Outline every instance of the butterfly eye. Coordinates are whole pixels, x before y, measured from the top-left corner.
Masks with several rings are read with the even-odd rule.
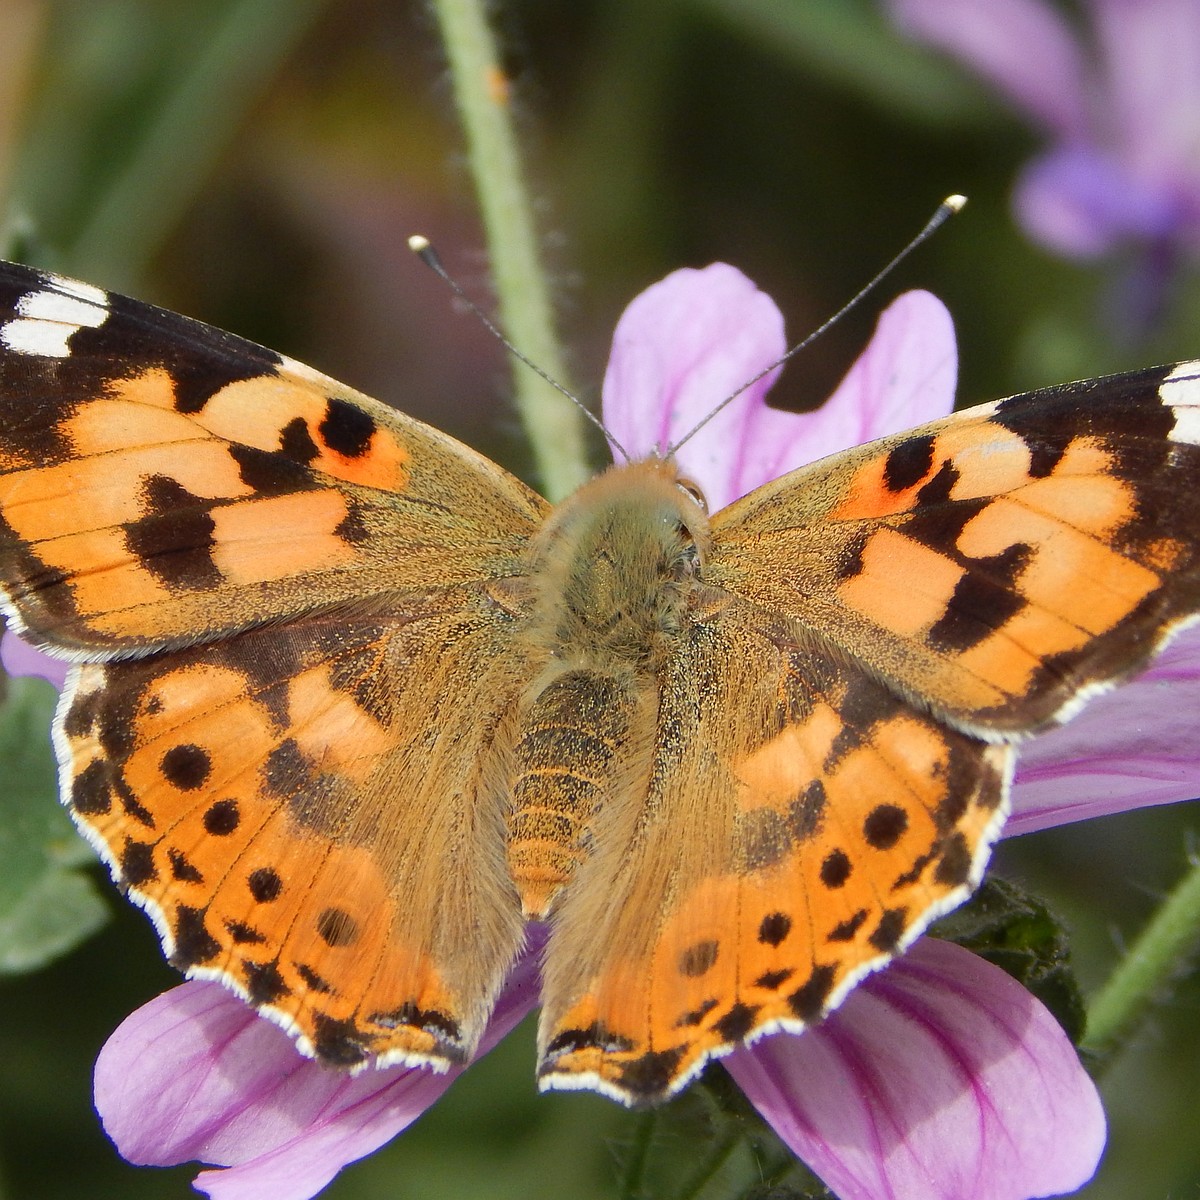
[[[685,493],[692,501],[696,503],[703,512],[707,514],[708,508],[706,499],[699,485],[687,478],[681,477],[676,482],[679,489]]]

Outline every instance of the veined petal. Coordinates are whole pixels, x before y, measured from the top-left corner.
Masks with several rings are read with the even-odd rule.
[[[1013,811],[1004,831],[1008,836],[1141,807],[1190,800],[1200,796],[1200,747],[1196,739],[1197,716],[1200,712],[1200,626],[1193,626],[1175,638],[1148,670],[1114,690],[1095,698],[1071,723],[1035,738],[1020,749],[1013,793]]]
[[[1088,71],[1084,55],[1072,29],[1060,13],[1041,0],[886,0],[894,21],[909,35],[949,52],[984,77],[1013,104],[1058,138],[1079,139],[1086,137],[1090,126],[1088,107]]]
[[[721,401],[784,353],[785,347],[782,317],[773,301],[735,268],[721,262],[702,269],[682,269],[646,289],[628,305],[617,325],[603,388],[604,423],[632,456],[639,457],[663,451],[713,410]],[[777,374],[773,372],[745,391],[718,419],[723,433],[714,432],[711,425],[695,439],[705,456],[728,449],[730,423],[741,409],[760,401]]]
[[[880,316],[871,340],[827,402],[810,413],[793,413],[769,408],[760,394],[737,402],[678,451],[677,458],[685,475],[699,483],[714,511],[788,471],[844,449],[948,414],[953,409],[957,370],[956,346],[952,319],[942,302],[926,291],[912,291],[899,296]]]
[[[925,937],[902,958],[865,982],[822,1024],[798,1037],[778,1034],[724,1060],[734,1078],[781,1137],[842,1200],[1026,1200],[1071,1192],[1093,1175],[1105,1141],[1105,1120],[1099,1097],[1070,1042],[1048,1010],[1004,972],[959,946]]]
[[[95,1070],[95,1103],[109,1135],[127,1160],[143,1165],[169,1165],[194,1160],[221,1165],[225,1170],[201,1172],[195,1186],[216,1200],[305,1200],[320,1191],[342,1167],[380,1147],[415,1120],[448,1088],[463,1068],[439,1074],[423,1068],[391,1067],[350,1076],[333,1072],[298,1054],[287,1035],[216,983],[189,982],[157,997],[126,1019],[102,1049]],[[536,953],[526,953],[512,972],[478,1051],[485,1054],[535,1006],[537,998]]]

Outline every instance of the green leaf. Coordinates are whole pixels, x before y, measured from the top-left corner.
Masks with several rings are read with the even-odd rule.
[[[1077,1046],[1082,1038],[1086,1017],[1081,991],[1070,964],[1069,937],[1064,927],[1043,902],[1009,882],[989,876],[966,904],[934,924],[931,934],[955,942],[975,952],[1016,979],[1050,1010]]]
[[[35,970],[66,953],[105,924],[110,913],[90,877],[77,870],[48,870],[25,896],[0,916],[0,974],[17,974]]]
[[[64,954],[100,927],[107,918],[107,909],[89,875],[77,868],[94,861],[94,855],[81,839],[57,798],[56,770],[49,733],[55,701],[54,688],[38,679],[10,680],[7,699],[0,709],[0,974],[31,971]]]

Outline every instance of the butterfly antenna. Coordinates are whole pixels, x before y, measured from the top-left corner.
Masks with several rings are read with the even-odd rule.
[[[408,240],[409,247],[425,265],[447,284],[459,299],[509,353],[544,381],[574,404],[601,433],[617,453],[628,461],[631,457],[595,414],[576,396],[520,351],[474,301],[466,293],[463,287],[448,273],[435,249],[427,238],[422,235],[412,235]]]
[[[942,202],[921,231],[848,301],[818,327],[780,357],[753,376],[718,404],[688,432],[667,449],[665,457],[673,455],[731,403],[756,383],[805,349],[856,306],[942,225],[948,218],[961,210],[966,203],[966,197],[956,194],[948,197]]]

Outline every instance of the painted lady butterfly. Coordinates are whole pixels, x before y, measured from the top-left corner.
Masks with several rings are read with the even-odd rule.
[[[547,920],[540,1073],[544,1086],[593,1088],[625,1102],[653,1101],[679,1089],[709,1058],[774,1029],[802,1029],[971,892],[1004,818],[1013,742],[1059,719],[1140,665],[1200,604],[1200,365],[1155,369],[1004,399],[815,463],[766,485],[710,518],[667,460],[615,466],[555,509],[499,467],[450,438],[275,353],[160,309],[20,266],[0,267],[0,572],[9,620],[31,641],[75,663],[55,721],[64,801],[121,884],[155,921],[169,959],[192,976],[218,978],[293,1033],[304,1052],[341,1067],[398,1061],[444,1067],[470,1056],[530,920]]]

